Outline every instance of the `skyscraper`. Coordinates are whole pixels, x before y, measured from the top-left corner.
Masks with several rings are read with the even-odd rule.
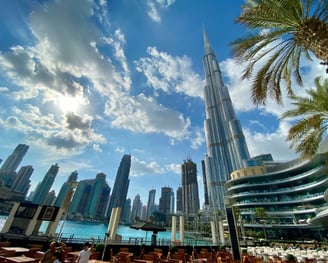
[[[65,198],[67,194],[71,187],[71,183],[77,181],[78,173],[77,171],[73,171],[70,176],[69,176],[67,180],[62,186],[55,201],[55,203],[54,205],[59,207],[62,205]]]
[[[184,162],[181,167],[182,169],[182,202],[183,212],[187,215],[197,214],[199,209],[200,209],[199,199],[199,195],[197,177],[197,165],[189,159],[185,161]]]
[[[16,179],[17,175],[16,170],[20,164],[28,150],[29,146],[24,144],[19,144],[15,149],[11,155],[6,159],[2,166],[0,170],[0,179],[3,183],[4,186],[11,188],[13,183]]]
[[[43,205],[50,190],[57,174],[59,169],[58,163],[54,165],[52,165],[44,177],[41,183],[38,184],[34,192],[32,202],[36,204]]]
[[[161,196],[159,200],[159,212],[163,213],[164,214],[168,214],[173,213],[174,202],[173,204],[171,203],[175,201],[174,200],[174,194],[172,188],[168,187],[162,187],[161,190]]]
[[[2,171],[11,172],[9,171],[14,171],[16,170],[23,159],[29,148],[29,146],[24,144],[19,144],[15,149],[11,155],[6,159],[1,168]]]
[[[182,187],[178,187],[177,191],[176,192],[176,211],[177,215],[179,212],[179,214],[183,212],[182,197]]]
[[[203,184],[204,190],[204,205],[206,206],[210,205],[209,204],[208,190],[207,185],[206,176],[205,161],[203,160],[201,161],[202,169]]]
[[[153,213],[155,210],[155,200],[156,190],[154,189],[150,190],[149,193],[147,207],[147,216],[148,218],[153,215]]]
[[[129,198],[128,197],[125,201],[125,203],[122,211],[121,220],[122,221],[126,223],[129,223],[130,222],[131,208],[131,199]]]
[[[137,194],[134,199],[133,201],[131,213],[131,219],[130,219],[132,223],[136,221],[134,220],[138,217],[140,218],[142,210],[142,207],[143,205],[139,194]]]
[[[119,166],[116,176],[114,185],[108,208],[107,215],[110,219],[111,212],[113,208],[119,208],[123,209],[125,200],[126,200],[129,184],[129,176],[131,164],[131,155],[129,155],[125,154],[122,159]]]
[[[22,193],[25,198],[28,192],[30,185],[30,181],[31,183],[30,176],[32,175],[34,168],[30,165],[26,166],[21,167],[11,187],[11,191]]]
[[[94,218],[96,214],[97,208],[99,204],[100,199],[102,195],[103,189],[105,187],[106,183],[106,175],[103,173],[98,173],[96,176],[96,178],[93,183],[92,191],[86,207],[86,213],[85,213],[88,218]]]
[[[206,175],[210,207],[215,210],[224,210],[225,182],[230,179],[229,176],[232,171],[244,167],[249,157],[249,153],[240,123],[235,115],[228,89],[224,84],[218,62],[209,42],[206,34],[204,30],[204,50],[205,52],[203,60],[206,83],[204,90],[204,96],[206,111],[206,119],[204,124],[207,149],[207,153],[204,160],[205,164]]]
[[[73,218],[75,217],[76,218],[83,217],[86,209],[86,205],[88,202],[92,190],[93,180],[91,179],[87,179],[79,182],[74,195],[70,206],[68,211],[69,215],[69,217]]]

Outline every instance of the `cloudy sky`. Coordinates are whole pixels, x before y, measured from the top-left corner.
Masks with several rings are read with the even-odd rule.
[[[126,153],[132,154],[131,180],[128,196],[132,199],[139,193],[143,202],[147,202],[148,190],[155,188],[158,201],[161,186],[169,186],[176,190],[181,180],[181,165],[185,159],[190,158],[197,163],[201,203],[203,199],[203,187],[201,177],[201,161],[206,151],[203,126],[205,115],[203,96],[204,78],[202,59],[203,55],[203,26],[206,31],[218,59],[238,117],[241,121],[251,156],[271,152],[275,160],[289,160],[297,157],[285,141],[289,126],[286,121],[279,121],[280,114],[289,107],[289,101],[285,100],[285,108],[269,101],[266,107],[255,107],[250,100],[250,81],[240,81],[242,66],[234,63],[229,47],[230,42],[247,33],[246,29],[233,21],[240,13],[243,0],[226,1],[204,0],[200,1],[174,0],[13,0],[0,2],[0,143],[0,158],[4,160],[19,143],[29,144],[30,148],[21,165],[33,165],[32,191],[52,164],[58,163],[60,170],[53,187],[57,192],[72,171],[77,170],[79,180],[94,178],[98,172],[106,173],[108,184],[112,187],[121,158]],[[306,87],[312,86],[314,77],[325,72],[320,63],[304,62]]]

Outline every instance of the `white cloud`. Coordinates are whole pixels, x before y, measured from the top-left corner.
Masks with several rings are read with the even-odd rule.
[[[190,120],[183,117],[182,114],[157,104],[154,98],[146,97],[145,95],[141,94],[135,97],[121,97],[120,100],[111,101],[106,104],[105,113],[106,115],[114,117],[111,125],[117,128],[121,128],[135,132],[142,133],[162,133],[169,137],[180,140],[187,137],[188,129],[190,126]]]
[[[154,175],[163,174],[165,171],[158,163],[153,161],[153,162],[148,163],[144,161],[138,160],[136,157],[132,156],[131,159],[131,165],[130,176],[137,176],[150,175]]]
[[[167,93],[178,93],[185,94],[192,97],[203,97],[203,88],[205,83],[196,72],[193,71],[191,59],[186,56],[180,57],[174,57],[167,53],[158,51],[156,47],[148,47],[147,50],[149,57],[140,58],[138,61],[135,61],[137,71],[142,72],[145,76],[147,80],[147,84],[154,88],[155,90],[159,89]]]
[[[175,173],[176,174],[177,174],[181,175],[181,164],[177,164],[173,163],[166,166],[166,168],[167,170]]]
[[[161,11],[168,8],[170,6],[176,1],[174,0],[146,0],[146,4],[148,8],[147,15],[155,22],[156,22],[160,23],[161,21],[160,11]]]
[[[267,115],[274,116],[278,121],[283,113],[292,107],[290,99],[287,98],[285,89],[282,90],[283,98],[283,106],[269,99],[267,101],[265,106],[257,106],[252,103],[250,95],[251,93],[251,84],[252,80],[241,80],[241,76],[245,66],[235,63],[234,59],[227,59],[220,64],[221,69],[225,78],[225,82],[228,87],[234,108],[238,112],[257,111],[261,117],[260,119],[253,119],[249,121],[253,123],[256,122],[258,126],[266,127],[262,118]],[[277,130],[270,133],[267,129],[263,129],[263,133],[252,131],[247,128],[243,128],[250,153],[253,156],[265,153],[272,153],[275,160],[290,160],[296,158],[297,156],[294,152],[294,150],[289,148],[289,144],[286,140],[290,124],[287,120],[280,120]],[[294,85],[294,90],[297,95],[304,95],[306,88],[313,87],[315,77],[323,75],[324,70],[319,61],[314,58],[313,61],[303,60],[303,75],[304,87],[301,87]],[[260,65],[260,64],[255,68],[255,72]]]

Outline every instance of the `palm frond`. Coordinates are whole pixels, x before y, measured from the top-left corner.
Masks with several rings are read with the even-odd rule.
[[[303,117],[296,121],[296,122],[289,130],[286,140],[291,142],[290,148],[295,148],[296,153],[302,153],[302,157],[312,156],[315,154],[322,140],[324,133],[328,131],[328,78],[321,83],[320,78],[316,78],[315,81],[316,89],[310,89],[306,90],[308,96],[304,97],[300,96],[293,96],[293,102],[294,108],[282,114],[281,119],[288,118],[295,118]]]

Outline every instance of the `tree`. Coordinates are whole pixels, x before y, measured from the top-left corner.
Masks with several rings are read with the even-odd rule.
[[[257,218],[261,218],[260,219],[261,224],[262,222],[263,228],[264,239],[267,239],[267,237],[264,225],[265,225],[265,219],[267,216],[267,214],[264,208],[262,207],[257,207],[255,210],[255,215]]]
[[[282,104],[281,89],[281,83],[284,81],[288,95],[293,95],[293,91],[291,85],[291,75],[294,75],[295,79],[299,85],[302,85],[302,79],[300,69],[300,60],[303,56],[311,61],[311,52],[326,65],[328,61],[328,27],[327,23],[328,15],[328,1],[318,0],[249,0],[247,4],[243,6],[243,11],[236,20],[239,23],[245,25],[253,31],[246,36],[238,39],[231,43],[232,52],[240,63],[246,63],[246,68],[242,76],[243,79],[254,77],[251,89],[251,94],[253,103],[258,104],[265,104],[266,99],[269,97],[273,99],[278,103]],[[253,75],[255,65],[260,65],[260,61],[265,63]],[[268,60],[263,60],[264,56]]]
[[[328,129],[328,79],[323,80],[321,84],[320,78],[316,78],[315,83],[316,89],[309,89],[305,91],[309,96],[304,97],[300,96],[293,96],[292,99],[293,100],[292,104],[296,106],[295,108],[285,112],[281,118],[301,117],[290,129],[286,140],[291,141],[290,148],[295,147],[296,153],[301,153],[301,156],[305,158],[315,155],[321,142],[323,139],[323,135]]]

